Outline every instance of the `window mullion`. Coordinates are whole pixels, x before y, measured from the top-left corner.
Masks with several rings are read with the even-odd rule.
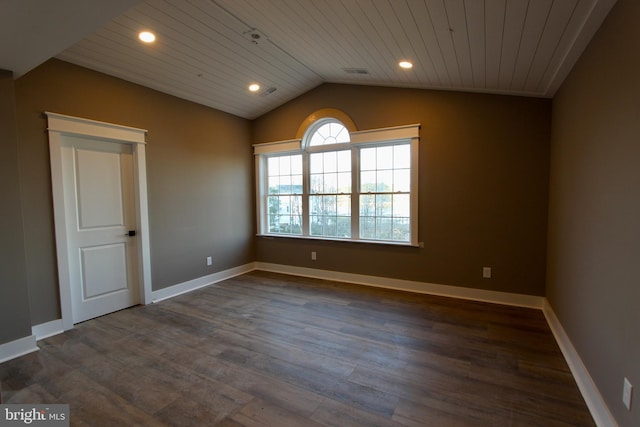
[[[411,234],[410,243],[414,246],[419,246],[418,237],[418,218],[419,188],[418,190],[419,176],[418,172],[419,164],[418,160],[419,158],[419,146],[417,138],[413,138],[410,143],[411,161],[411,174],[409,195],[410,199],[410,210],[411,208],[410,219]]]
[[[310,206],[309,202],[310,184],[310,170],[309,153],[305,151],[303,154],[303,184],[302,207],[303,212],[302,219],[302,236],[310,236]]]
[[[268,232],[268,227],[266,226],[267,220],[267,211],[266,207],[267,203],[267,191],[268,193],[266,158],[262,156],[258,156],[255,158],[256,176],[256,185],[258,189],[257,194],[257,199],[256,201],[259,212],[257,216],[257,222],[258,234],[264,234]]]
[[[359,171],[360,169],[359,149],[356,147],[351,147],[351,174],[352,178],[351,199],[351,239],[360,240],[359,223],[359,210],[360,188],[360,175]]]

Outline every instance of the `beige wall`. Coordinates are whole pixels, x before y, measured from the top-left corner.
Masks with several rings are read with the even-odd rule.
[[[26,281],[26,268],[24,250],[24,241],[18,172],[18,158],[15,119],[16,115],[15,102],[14,80],[11,72],[0,70],[0,344],[8,342],[31,335],[31,325],[29,315],[29,305]]]
[[[421,123],[420,164],[419,238],[424,244],[424,249],[355,243],[322,242],[281,238],[257,240],[257,260],[290,265],[534,295],[544,295],[550,122],[550,100],[404,89],[326,84],[255,120],[253,124],[253,142],[257,143],[296,138],[297,129],[308,115],[321,108],[337,108],[349,115],[360,130],[416,123]],[[493,267],[493,279],[482,279],[482,266]],[[310,258],[310,251],[316,251],[318,259],[314,263]]]
[[[627,427],[640,425],[640,400],[637,392],[633,412],[628,412],[622,404],[623,377],[627,377],[636,388],[640,387],[640,245],[640,59],[640,3],[636,0],[619,0],[554,100],[551,161],[547,297],[620,426]]]
[[[57,60],[51,60],[16,81],[17,123],[23,210],[24,214],[27,275],[33,325],[59,318],[59,307],[48,144],[44,111],[48,111],[147,129],[147,154],[152,280],[155,290],[253,261],[253,167],[249,121]],[[214,256],[214,267],[205,267],[205,256]]]

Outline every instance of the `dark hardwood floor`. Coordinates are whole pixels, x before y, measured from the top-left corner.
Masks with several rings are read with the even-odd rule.
[[[416,294],[260,272],[254,272],[156,304],[135,307],[79,324],[71,331],[40,341],[40,351],[0,364],[4,403],[70,403],[71,425],[211,426],[595,426],[541,311]]]

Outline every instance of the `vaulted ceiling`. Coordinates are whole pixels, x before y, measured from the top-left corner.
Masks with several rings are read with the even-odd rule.
[[[542,97],[552,97],[604,19],[616,0],[147,0],[140,3],[71,45],[62,47],[54,54],[57,58],[246,118],[255,118],[325,82],[480,92]],[[143,44],[136,38],[140,30],[152,30],[158,37],[153,44]],[[400,60],[410,60],[415,66],[408,70],[397,67]],[[258,83],[262,88],[253,94],[246,89],[250,83]],[[92,0],[103,7],[112,0]],[[58,0],[71,5],[79,0]],[[110,3],[121,7],[125,0]]]

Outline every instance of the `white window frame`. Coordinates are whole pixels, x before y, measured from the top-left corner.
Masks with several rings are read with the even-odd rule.
[[[384,244],[419,247],[418,237],[419,153],[419,136],[420,124],[414,124],[401,126],[350,132],[350,142],[331,145],[323,145],[311,147],[303,147],[304,138],[282,141],[253,144],[256,170],[256,180],[257,232],[258,236],[313,239]],[[409,142],[411,154],[410,221],[410,242],[388,240],[360,239],[359,234],[359,202],[360,194],[359,177],[360,173],[358,147],[394,145]],[[309,212],[308,208],[309,188],[309,176],[308,159],[309,153],[344,149],[349,146],[352,150],[352,199],[351,220],[352,229],[351,238],[340,238],[313,236],[309,236]],[[303,154],[303,235],[274,233],[269,233],[267,221],[267,160],[269,156],[278,155],[292,155]],[[310,129],[315,127],[311,124]]]

